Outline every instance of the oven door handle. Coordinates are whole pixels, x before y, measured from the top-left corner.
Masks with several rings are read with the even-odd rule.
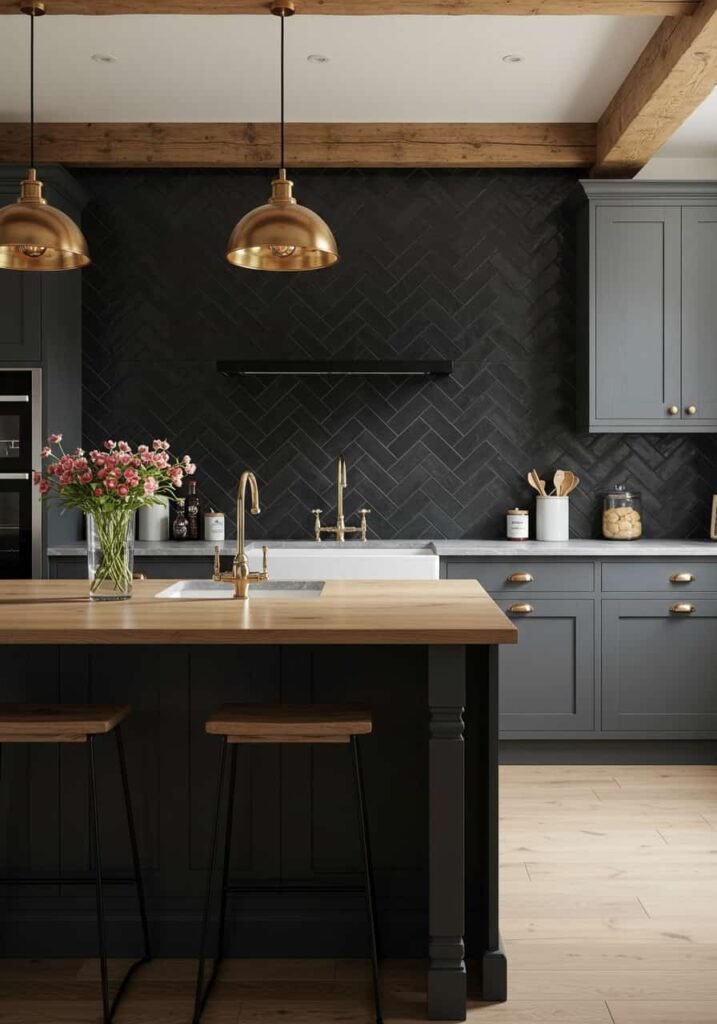
[[[0,473],[0,481],[7,480],[25,481],[29,481],[30,477],[30,473]]]
[[[0,403],[28,403],[30,400],[30,396],[26,394],[24,395],[0,395]]]

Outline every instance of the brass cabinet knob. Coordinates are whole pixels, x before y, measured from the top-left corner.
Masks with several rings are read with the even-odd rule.
[[[667,411],[669,415],[674,416],[675,416],[679,414],[679,410],[678,406],[674,405],[672,405],[668,407]]]
[[[685,572],[681,572],[670,575],[670,582],[673,583],[682,584],[694,582],[696,578],[693,573]]]
[[[508,576],[506,582],[511,583],[525,583],[534,582],[534,578],[532,574],[528,572],[515,572]]]
[[[145,581],[147,578],[146,574],[141,572],[133,572],[132,577],[133,581]]]
[[[526,615],[530,614],[534,612],[534,607],[529,604],[513,604],[508,609],[509,614],[517,614]]]
[[[685,615],[694,613],[695,609],[694,605],[686,604],[675,604],[670,607],[670,612],[676,614],[685,614]]]
[[[695,405],[690,405],[686,407],[686,413],[689,415],[695,415],[697,411],[697,409]]]

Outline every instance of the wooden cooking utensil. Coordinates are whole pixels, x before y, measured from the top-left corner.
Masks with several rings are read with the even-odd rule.
[[[566,492],[566,488],[568,483],[568,473],[559,469],[554,473],[553,482],[556,496],[564,496]]]
[[[528,480],[532,487],[542,496],[546,497],[545,481],[541,480],[536,470],[533,468],[528,475]]]
[[[580,483],[580,479],[575,473],[570,473],[568,482],[564,493],[566,496],[576,489]]]

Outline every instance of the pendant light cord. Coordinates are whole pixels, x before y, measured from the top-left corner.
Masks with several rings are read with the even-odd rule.
[[[280,167],[285,169],[285,127],[284,123],[285,119],[284,106],[285,102],[284,98],[285,90],[285,16],[283,10],[280,17],[281,25],[280,68],[280,122],[281,126],[280,131]]]
[[[34,130],[35,114],[35,13],[33,9],[30,15],[30,167],[35,168],[35,134]]]

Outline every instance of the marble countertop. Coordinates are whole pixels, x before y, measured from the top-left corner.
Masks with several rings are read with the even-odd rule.
[[[521,556],[544,557],[573,557],[594,558],[617,557],[623,558],[642,557],[717,557],[717,543],[709,540],[651,539],[641,539],[637,541],[621,541],[572,539],[561,543],[533,541],[520,542],[504,540],[500,541],[486,541],[465,539],[438,541],[434,543],[435,550],[442,557],[460,556],[467,557],[510,557]]]
[[[532,541],[520,542],[501,540],[369,540],[364,546],[358,541],[349,541],[344,545],[329,541],[322,541],[322,549],[359,546],[379,550],[412,547],[431,547],[441,557],[503,558],[516,556],[597,558],[614,557],[626,558],[641,557],[717,557],[717,543],[709,540],[643,539],[636,541],[619,541],[574,539],[561,543]],[[136,557],[212,557],[215,543],[208,541],[159,542],[137,541],[135,547]],[[284,541],[268,540],[248,542],[247,549],[254,549],[266,543],[269,548],[313,548],[317,546],[315,541]],[[49,557],[76,557],[86,555],[85,543],[51,546],[48,550]],[[227,540],[220,545],[221,555],[234,555],[236,544],[235,540]]]

